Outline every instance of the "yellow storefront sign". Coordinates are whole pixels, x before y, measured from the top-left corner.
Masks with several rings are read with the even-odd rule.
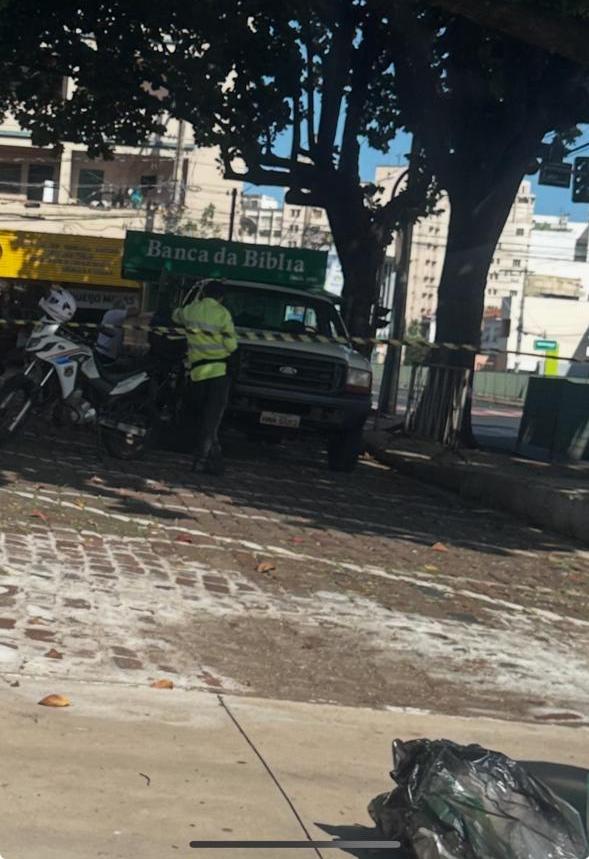
[[[121,278],[121,269],[124,241],[119,239],[17,231],[0,231],[0,278],[14,278],[106,286],[120,286],[130,288],[137,288],[141,285],[135,281]]]

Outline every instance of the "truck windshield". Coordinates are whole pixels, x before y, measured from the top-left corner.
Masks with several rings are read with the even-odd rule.
[[[328,302],[304,293],[290,293],[261,288],[226,284],[224,304],[230,312],[236,327],[288,333],[315,333],[330,337],[347,337],[342,320],[334,306]]]

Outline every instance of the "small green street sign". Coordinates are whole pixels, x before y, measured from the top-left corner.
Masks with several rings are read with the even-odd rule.
[[[296,248],[260,245],[227,241],[220,239],[205,239],[174,235],[134,231],[127,231],[125,240],[122,267],[126,277],[133,280],[156,281],[163,271],[172,276],[195,278],[206,277],[256,282],[307,289],[322,288],[325,281],[327,261],[327,252]]]
[[[540,351],[555,351],[558,347],[558,342],[554,340],[544,339],[536,339],[534,342],[534,349]]]

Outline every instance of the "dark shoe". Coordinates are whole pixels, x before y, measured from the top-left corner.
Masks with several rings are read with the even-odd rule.
[[[203,471],[207,474],[217,476],[223,476],[225,469],[223,458],[220,449],[213,449],[204,465]]]
[[[199,459],[194,459],[191,468],[191,473],[206,473],[206,466],[207,464],[205,460],[198,458]]]

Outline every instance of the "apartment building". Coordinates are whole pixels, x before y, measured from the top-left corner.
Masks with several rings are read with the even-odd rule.
[[[283,209],[278,199],[266,194],[244,194],[241,199],[241,214],[239,228],[239,240],[256,244],[283,245]]]
[[[293,205],[285,203],[283,208],[282,231],[281,244],[290,247],[305,247],[317,250],[328,250],[332,244],[331,232],[328,218],[324,208],[307,206]]]
[[[445,256],[450,213],[449,200],[443,195],[436,207],[436,213],[422,219],[414,226],[411,255],[406,316],[407,322],[428,322],[435,318],[437,302],[437,289],[441,276]],[[522,295],[527,268],[533,221],[534,198],[530,181],[523,180],[495,252],[488,279],[485,306],[500,308],[503,298],[510,297],[516,301]],[[401,166],[382,166],[376,168],[375,183],[383,188],[382,199],[388,199],[406,168]],[[387,252],[392,256],[395,252],[395,238]]]

